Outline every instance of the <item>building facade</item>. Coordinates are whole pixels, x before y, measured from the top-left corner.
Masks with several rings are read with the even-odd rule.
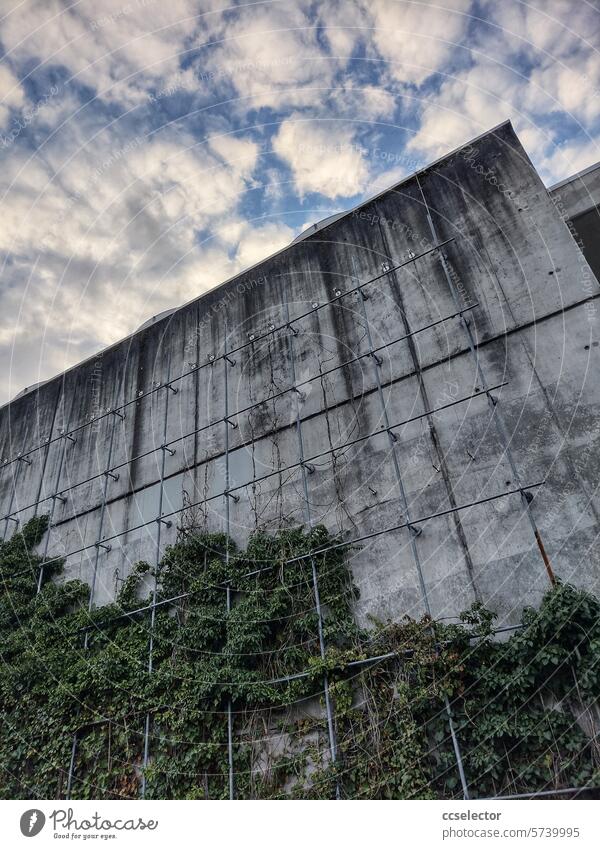
[[[360,594],[356,611],[359,619],[430,615],[451,620],[477,599],[497,611],[502,622],[518,621],[522,607],[539,601],[553,574],[598,592],[600,581],[597,496],[600,389],[597,379],[598,282],[572,231],[584,180],[547,191],[509,123],[505,123],[353,210],[311,229],[286,249],[181,308],[153,320],[122,342],[22,395],[0,410],[0,530],[6,539],[35,514],[49,514],[51,525],[42,544],[43,558],[66,557],[66,577],[79,577],[92,585],[92,604],[109,601],[137,561],[157,562],[182,525],[224,531],[241,545],[254,530],[322,523],[352,543],[351,566]],[[595,206],[591,177],[585,190]]]

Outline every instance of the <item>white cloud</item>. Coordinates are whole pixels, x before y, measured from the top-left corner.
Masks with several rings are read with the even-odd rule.
[[[356,121],[367,122],[385,119],[392,122],[396,108],[396,98],[393,93],[382,86],[369,84],[360,87],[350,79],[334,90],[331,94],[329,103],[335,108],[336,115],[349,117]]]
[[[291,114],[281,125],[273,141],[273,148],[276,154],[290,166],[294,178],[296,190],[301,198],[308,192],[316,192],[331,198],[350,197],[362,191],[366,186],[368,171],[364,153],[356,143],[352,130],[331,122],[306,121],[297,114]]]
[[[11,109],[15,109],[22,108],[25,103],[25,95],[24,90],[19,80],[8,66],[5,64],[0,66],[0,129],[7,125]]]
[[[576,141],[566,145],[555,148],[549,155],[541,159],[538,165],[542,178],[545,179],[547,185],[557,182],[569,175],[575,174],[596,163],[600,160],[600,134],[594,139]]]
[[[238,248],[235,257],[236,266],[240,270],[248,268],[270,255],[286,247],[291,242],[296,232],[286,225],[278,222],[268,222],[257,227],[248,227],[241,235]]]
[[[471,0],[424,0],[418,3],[407,0],[373,0],[368,7],[372,17],[372,44],[380,55],[388,64],[388,72],[398,81],[420,85],[429,77],[447,65],[462,43],[470,21]]]
[[[23,153],[10,157],[11,166],[0,177],[0,213],[4,225],[0,234],[0,248],[11,258],[10,275],[13,284],[0,290],[0,309],[12,322],[6,323],[0,341],[6,360],[11,347],[16,352],[10,371],[3,374],[3,391],[9,396],[31,382],[33,373],[42,380],[130,333],[150,315],[188,300],[289,242],[294,232],[284,225],[246,222],[236,212],[247,189],[253,185],[259,147],[249,139],[223,136],[211,139],[209,145],[200,145],[187,136],[164,133],[153,138],[99,137],[76,153],[62,172],[61,165],[65,160],[64,139],[47,149],[44,161],[36,157],[28,163]],[[221,234],[220,224],[237,220],[239,226]]]
[[[531,111],[528,107],[528,99],[535,99],[526,80],[517,72],[492,62],[481,61],[469,69],[445,81],[436,95],[428,99],[422,109],[419,127],[407,146],[408,150],[415,151],[430,159],[436,158],[465,143],[470,139],[509,118],[513,121],[517,132],[527,139],[529,153],[538,157],[552,140],[551,135],[542,131],[532,120]]]
[[[217,71],[216,82],[224,80],[232,86],[239,99],[230,105],[241,115],[250,110],[267,107],[275,110],[313,106],[320,98],[319,89],[327,91],[333,83],[333,75],[338,65],[321,46],[307,8],[303,8],[302,1],[259,7],[241,8],[234,18],[228,18],[226,24],[215,28],[213,37],[224,41],[211,55],[210,64],[201,63],[202,72]]]
[[[2,42],[12,59],[22,62],[40,62],[47,67],[62,66],[80,83],[87,85],[108,101],[120,101],[131,106],[144,102],[150,85],[168,86],[177,76],[186,40],[194,29],[199,10],[193,0],[169,0],[168,4],[153,0],[134,0],[128,4],[120,0],[105,0],[100,4],[88,0],[67,6],[60,0],[32,0],[25,9],[17,8],[2,21]]]

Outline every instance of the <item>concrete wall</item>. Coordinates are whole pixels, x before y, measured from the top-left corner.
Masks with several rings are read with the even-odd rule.
[[[22,523],[35,512],[50,512],[53,492],[62,492],[67,501],[54,500],[53,527],[41,550],[68,555],[66,573],[94,583],[94,602],[105,602],[138,559],[153,560],[175,538],[182,513],[174,513],[170,529],[155,518],[182,509],[184,497],[197,506],[183,514],[211,530],[226,529],[241,544],[254,528],[321,521],[350,540],[436,513],[444,514],[419,523],[420,535],[405,527],[364,540],[352,553],[351,563],[361,594],[358,616],[397,617],[424,613],[423,581],[432,615],[451,618],[477,598],[499,611],[501,621],[517,621],[523,605],[537,602],[549,582],[533,529],[537,527],[556,573],[582,586],[599,590],[598,519],[598,342],[594,341],[599,286],[508,122],[179,310],[0,410],[0,456],[7,459],[0,471],[0,517],[10,513]],[[544,480],[531,503],[519,493],[495,497]],[[310,467],[300,466],[299,431]],[[385,427],[413,418],[397,429],[394,443]],[[224,496],[227,476],[239,500]],[[0,526],[10,536],[16,523],[8,518]],[[235,349],[233,366],[221,355]],[[506,384],[486,397],[486,386]],[[120,407],[125,419],[105,410]],[[378,361],[365,353],[379,347]],[[102,475],[110,467],[119,480]],[[288,389],[299,382],[302,395]],[[76,442],[59,434],[67,429]]]

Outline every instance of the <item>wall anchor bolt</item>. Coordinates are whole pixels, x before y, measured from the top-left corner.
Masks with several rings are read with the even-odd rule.
[[[31,465],[31,460],[24,456],[19,452],[17,455],[17,459],[20,460],[28,465]]]
[[[408,527],[410,530],[414,535],[416,537],[420,536],[422,532],[421,528],[409,523]]]
[[[214,363],[216,358],[214,353],[210,353],[207,358],[209,363]]]
[[[173,449],[169,448],[167,444],[164,444],[160,446],[162,450],[167,452],[172,456],[176,453],[175,449]]]
[[[339,288],[335,288],[334,290],[334,294],[335,298],[339,298],[342,297],[342,290]]]
[[[224,494],[227,497],[232,498],[235,503],[239,503],[240,497],[236,495],[230,491],[225,491]]]
[[[368,488],[371,494],[375,496],[377,496],[377,490],[376,490],[370,486],[368,486]]]
[[[381,265],[382,272],[387,273],[390,271],[390,267],[389,263],[385,262],[384,261]]]
[[[378,366],[382,366],[384,360],[373,351],[369,351],[369,356],[370,356],[374,359]]]
[[[160,517],[157,517],[156,522],[164,524],[167,528],[171,528],[173,523],[169,520],[164,519]]]
[[[271,323],[268,324],[268,331],[270,332],[274,332],[275,330],[275,324],[271,322]]]
[[[113,479],[113,481],[118,481],[119,477],[119,475],[112,472],[108,470],[107,470],[103,473],[105,477],[109,477]]]
[[[302,460],[301,465],[301,466],[307,470],[309,474],[313,474],[315,471],[315,467],[313,464],[303,461]]]
[[[224,358],[231,366],[235,366],[236,365],[236,361],[235,360],[230,358],[228,355],[224,355]]]
[[[111,551],[111,547],[109,544],[105,544],[99,541],[98,541],[96,542],[95,543],[95,547],[98,548],[103,548],[107,553]]]
[[[64,505],[67,501],[67,498],[57,493],[56,493],[51,496],[52,500],[53,499],[61,501]]]
[[[223,421],[230,425],[233,429],[237,429],[238,427],[238,423],[234,421],[230,418],[228,417],[224,417]]]

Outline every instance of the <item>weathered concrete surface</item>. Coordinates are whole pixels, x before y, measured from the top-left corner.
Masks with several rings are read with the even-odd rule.
[[[241,544],[254,528],[319,521],[352,539],[407,521],[393,451],[412,519],[444,513],[419,525],[422,532],[414,541],[432,615],[452,618],[477,598],[495,608],[503,621],[516,621],[524,604],[536,603],[549,581],[519,494],[459,510],[454,508],[517,488],[515,469],[524,485],[546,480],[530,507],[557,574],[600,591],[597,488],[600,391],[597,379],[597,284],[555,204],[549,196],[509,124],[503,125],[250,270],[0,410],[1,456],[10,460],[0,471],[0,512],[24,520],[36,510],[49,512],[53,492],[68,490],[66,503],[56,500],[48,553],[68,553],[66,574],[90,581],[96,569],[95,602],[106,601],[139,558],[151,561],[174,538],[180,514],[170,529],[155,520],[194,502],[194,519],[212,530],[225,528],[227,499],[231,534]],[[366,539],[352,554],[352,566],[360,592],[358,615],[382,618],[421,614],[425,608],[409,528]],[[239,346],[232,365],[221,359],[176,381],[177,392],[152,388]],[[297,404],[300,412],[304,456],[314,467],[312,474],[298,466]],[[482,371],[498,402],[494,407],[484,396],[453,404],[482,388]],[[474,349],[460,317],[439,321],[467,306]],[[14,457],[50,437],[54,440],[29,455],[30,465]],[[222,495],[229,474],[229,488],[241,486],[238,503]],[[405,420],[394,446],[384,428]],[[98,412],[127,403],[124,419]],[[436,245],[432,226],[444,248],[408,262]],[[378,276],[363,292],[337,297]],[[380,363],[364,353],[384,345]],[[58,433],[84,424],[69,441]],[[221,421],[227,405],[236,429]],[[394,341],[434,322],[441,322],[407,339]],[[93,546],[99,540],[111,545],[110,552]],[[294,375],[303,395],[291,391]],[[446,405],[432,417],[420,414]],[[109,468],[118,480],[101,475]],[[500,416],[507,440],[499,435]],[[14,521],[2,524],[12,534]]]

